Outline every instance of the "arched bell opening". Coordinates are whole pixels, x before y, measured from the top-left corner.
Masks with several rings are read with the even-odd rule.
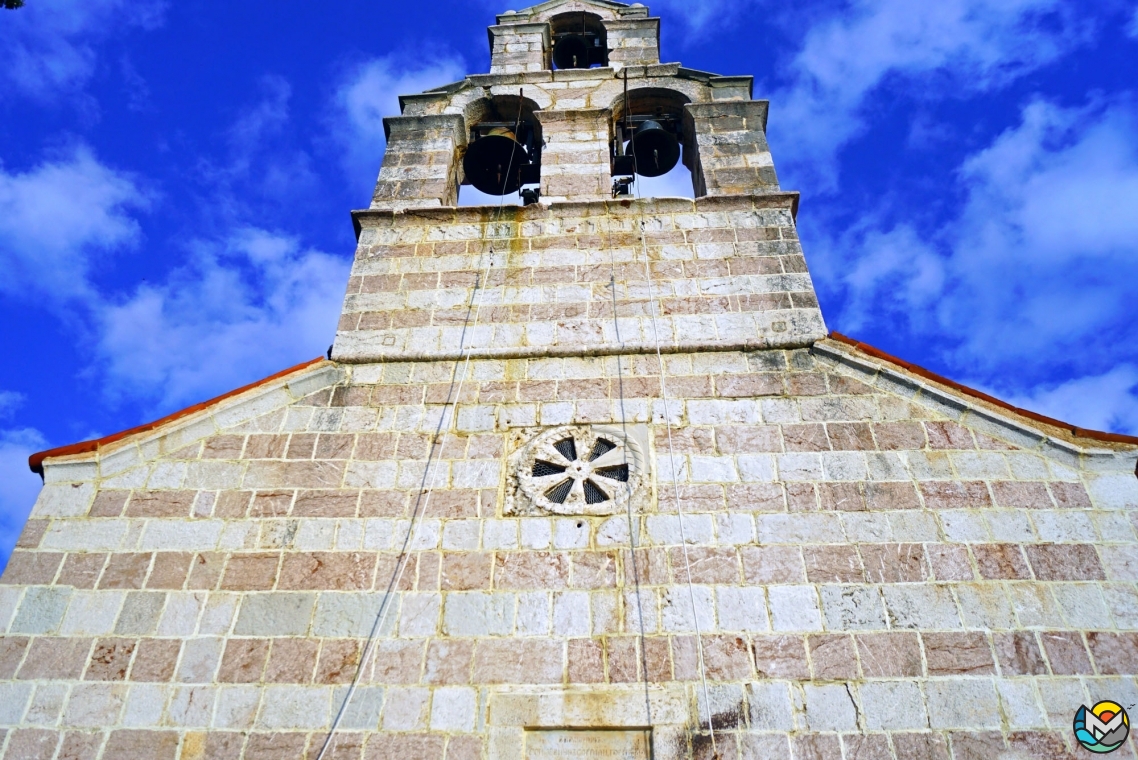
[[[607,32],[600,16],[582,11],[560,14],[550,19],[553,66],[557,69],[579,69],[608,65]]]
[[[465,116],[468,127],[468,143],[462,156],[459,205],[516,204],[519,199],[527,205],[537,200],[539,194],[542,141],[541,124],[534,114],[540,109],[536,102],[520,96],[496,96],[476,101],[466,108]]]
[[[640,88],[623,93],[613,106],[613,135],[611,150],[614,197],[634,194],[643,197],[679,196],[694,197],[693,167],[691,163],[696,153],[693,147],[694,133],[689,119],[686,123],[684,107],[691,99],[679,92],[656,88]]]

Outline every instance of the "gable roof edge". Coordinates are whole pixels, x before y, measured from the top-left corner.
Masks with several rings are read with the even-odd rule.
[[[104,450],[111,447],[116,450],[126,446],[134,439],[178,425],[194,427],[197,418],[213,411],[231,401],[235,404],[246,403],[274,390],[277,383],[288,391],[293,398],[300,398],[338,381],[341,375],[337,364],[320,357],[294,366],[252,383],[205,401],[180,410],[154,421],[96,439],[54,448],[33,454],[28,458],[29,469],[45,478],[45,467],[53,465],[47,460],[60,459],[76,460],[77,465],[89,463],[92,468],[98,465],[85,455],[92,454],[96,460]],[[297,378],[301,373],[312,377]],[[187,439],[181,445],[188,445],[191,441]]]
[[[856,340],[835,332],[826,340],[815,343],[814,351],[863,374],[879,374],[878,380],[869,383],[917,400],[923,397],[922,405],[935,407],[949,416],[958,419],[979,430],[1012,441],[1028,449],[1044,449],[1082,469],[1121,471],[1135,471],[1135,455],[1138,451],[1138,437],[1086,429],[1020,408],[973,388],[961,384]]]

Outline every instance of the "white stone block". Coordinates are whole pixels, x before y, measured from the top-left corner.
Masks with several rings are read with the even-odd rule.
[[[590,523],[586,520],[575,518],[566,518],[554,520],[553,539],[553,547],[559,549],[583,549],[589,547]]]
[[[929,512],[913,511],[889,512],[888,517],[893,534],[893,540],[900,542],[931,542],[940,540],[939,529],[935,516]]]
[[[382,726],[385,731],[412,731],[424,729],[427,725],[430,690],[423,688],[394,688],[388,688],[383,711]]]
[[[859,686],[858,690],[866,727],[871,730],[919,730],[927,727],[927,718],[922,694],[917,683],[912,681],[870,681]]]
[[[207,595],[203,592],[176,592],[169,594],[167,604],[159,623],[158,632],[159,636],[187,637],[193,634],[197,627],[197,623]]]
[[[114,632],[115,621],[125,598],[125,592],[109,591],[89,591],[77,590],[71,597],[70,603],[59,630],[61,635],[68,636],[79,635],[101,636]]]
[[[364,530],[364,548],[368,550],[382,550],[392,548],[395,534],[395,525],[392,520],[381,518],[366,519]]]
[[[1138,507],[1138,479],[1132,474],[1103,474],[1086,476],[1086,486],[1094,506],[1100,509],[1125,509]]]
[[[756,515],[757,530],[760,543],[838,543],[845,540],[840,520],[837,514],[801,513],[803,514],[762,514]]]
[[[597,531],[596,540],[598,546],[629,546],[629,525],[627,515],[618,515],[605,520],[599,527]]]
[[[63,683],[39,683],[36,687],[24,718],[23,723],[37,726],[52,727],[58,723],[68,696],[69,686]]]
[[[813,586],[769,586],[767,590],[772,629],[776,631],[815,631],[822,630],[822,622],[817,594]]]
[[[786,481],[815,481],[824,479],[821,459],[820,455],[811,453],[793,453],[777,455],[777,462],[779,477]]]
[[[164,462],[160,461],[153,465],[147,481],[147,487],[152,490],[163,489],[177,489],[182,487],[186,476],[187,468],[187,462]]]
[[[398,467],[397,463],[389,461],[369,462],[353,461],[348,464],[344,482],[346,487],[353,488],[364,488],[387,489],[395,486]],[[418,468],[419,479],[421,479],[423,466],[419,463]]]
[[[129,689],[126,699],[122,722],[125,727],[134,728],[147,728],[160,725],[169,692],[171,691],[170,687],[153,684],[132,684]]]
[[[166,709],[166,717],[169,724],[181,728],[208,728],[211,724],[217,688],[212,686],[180,686],[175,688],[173,695]]]
[[[520,636],[548,636],[551,629],[551,594],[544,592],[529,592],[517,594],[517,617],[516,634]]]
[[[490,405],[459,406],[457,420],[457,430],[465,432],[484,432],[496,430],[496,418],[495,407]]]
[[[925,685],[930,727],[934,729],[965,729],[973,731],[1000,728],[1001,720],[997,695],[991,679],[968,678],[927,681]]]
[[[837,684],[819,685],[808,683],[803,685],[806,705],[806,720],[808,728],[812,731],[849,731],[856,730],[858,709],[845,685]]]
[[[477,693],[474,688],[460,687],[442,687],[434,691],[431,708],[430,727],[432,731],[447,731],[470,732],[474,730],[477,701]]]
[[[716,591],[717,602],[718,630],[730,632],[760,632],[770,630],[770,625],[767,619],[766,602],[762,587],[735,588],[731,587],[718,587]]]
[[[399,635],[403,637],[432,637],[437,635],[439,626],[439,612],[442,602],[440,594],[432,593],[403,593],[399,619]]]
[[[714,602],[711,588],[700,585],[688,586],[684,584],[667,587],[664,591],[661,610],[661,617],[663,629],[670,632],[693,632],[697,629],[694,623],[698,622],[698,629],[702,634],[715,630]],[[693,619],[693,600],[696,614]]]
[[[457,488],[478,489],[497,489],[501,478],[501,463],[493,460],[456,461],[452,465],[453,486]]]
[[[851,542],[864,543],[887,542],[893,540],[893,527],[890,521],[890,514],[886,513],[866,512],[852,512],[840,514],[840,519],[847,537]]]
[[[58,461],[44,467],[44,484],[67,483],[76,483],[84,481],[92,481],[98,478],[98,463],[94,461]]]
[[[97,684],[83,683],[73,687],[61,722],[66,726],[85,728],[100,728],[117,723],[125,700],[127,689],[126,685]]]
[[[553,635],[558,636],[568,637],[581,636],[587,636],[591,633],[589,596],[587,592],[582,591],[559,592],[553,595]]]
[[[715,515],[717,543],[722,546],[735,546],[753,543],[755,538],[755,527],[753,517],[747,514],[727,513]]]
[[[861,481],[868,478],[868,473],[865,455],[860,452],[823,452],[821,455],[824,475],[827,480],[834,481]]]
[[[772,482],[776,479],[775,468],[775,459],[773,455],[767,454],[759,454],[757,455],[741,455],[736,458],[740,479],[745,482]]]
[[[959,510],[943,510],[938,513],[945,536],[949,541],[958,542],[987,542],[991,540],[987,527],[983,519],[983,513],[979,511]]]
[[[483,548],[488,550],[509,549],[516,549],[518,546],[519,520],[506,520],[488,519],[483,522],[482,532],[483,530],[482,540]]]
[[[294,545],[297,550],[304,551],[330,551],[337,543],[336,520],[320,519],[302,519],[299,523],[295,536]],[[345,550],[357,550],[361,548],[362,538],[362,530],[358,530],[356,537],[359,542],[355,546],[338,547]]]
[[[206,638],[191,638],[184,643],[182,654],[177,673],[177,680],[186,683],[208,684],[214,681],[224,648],[224,641],[219,638],[208,637]]]
[[[477,550],[479,541],[479,520],[449,520],[443,523],[442,546],[445,550]]]
[[[690,477],[692,482],[701,483],[733,483],[739,481],[739,475],[735,468],[734,457],[690,456]]]
[[[1027,512],[1022,510],[986,510],[985,514],[990,534],[995,541],[1003,543],[1027,543],[1034,542],[1036,538]]]
[[[89,521],[53,521],[41,541],[41,548],[68,551],[112,551],[118,548],[128,532],[129,522],[121,519],[109,519]]]
[[[273,730],[302,729],[321,729],[330,723],[331,688],[326,687],[284,686],[271,685],[266,687],[261,713],[256,724],[258,728]]]
[[[776,681],[763,681],[763,682],[748,684],[746,688],[748,699],[751,729],[757,731],[772,731],[785,732],[795,730],[794,712],[790,699],[789,686],[786,682]]]
[[[225,523],[219,520],[148,520],[139,543],[139,549],[146,551],[181,551],[186,552],[211,551],[217,548]]]
[[[883,587],[882,591],[893,627],[898,628],[925,629],[959,629],[961,624],[954,600],[948,588],[943,586],[904,584],[890,584]]]
[[[450,636],[471,636],[508,635],[513,632],[516,599],[513,594],[493,594],[485,592],[451,592],[446,595],[444,603],[443,622],[443,634]]]
[[[4,586],[0,588],[0,633],[6,632],[15,615],[22,589],[17,587],[12,587]]]
[[[1100,592],[1100,583],[1073,583],[1047,583],[1069,627],[1079,630],[1101,630],[1110,628],[1113,622]]]
[[[970,452],[950,452],[949,457],[959,477],[966,479],[998,479],[1003,480],[1010,477],[1010,471],[1003,456],[999,453],[982,451]]]
[[[1011,729],[1031,729],[1047,727],[1047,720],[1040,705],[1034,684],[1030,681],[1017,679],[997,678],[995,684],[1003,712]]]
[[[225,635],[229,633],[235,617],[239,598],[239,594],[211,593],[207,601],[198,626],[198,634],[208,636]]]
[[[964,628],[973,629],[1006,630],[1016,628],[1015,617],[1012,607],[1001,586],[994,584],[956,584],[955,588]]]
[[[553,521],[545,518],[529,518],[520,520],[521,546],[526,549],[542,550],[550,547],[552,540]]]
[[[32,511],[32,517],[37,518],[62,517],[75,517],[85,515],[95,492],[95,486],[91,483],[76,484],[65,483],[45,485],[41,490]]]
[[[760,412],[759,402],[750,400],[689,400],[686,405],[688,420],[693,425],[759,424],[762,420],[762,416]]]

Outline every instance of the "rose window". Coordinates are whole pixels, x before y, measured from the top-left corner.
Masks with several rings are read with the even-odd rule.
[[[551,431],[539,437],[526,447],[515,471],[520,490],[533,505],[544,511],[559,514],[610,514],[623,508],[632,492],[640,487],[643,458],[640,446],[630,439],[626,442],[621,430],[575,426]]]

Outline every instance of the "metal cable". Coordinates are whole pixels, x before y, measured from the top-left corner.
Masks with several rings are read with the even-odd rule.
[[[668,444],[668,453],[674,497],[676,506],[690,602],[692,610],[697,648],[697,658],[705,706],[707,723],[714,758],[719,758],[711,711],[711,705],[707,683],[704,652],[691,573],[691,566],[684,522],[685,515],[680,497],[675,461],[669,398],[666,382],[666,371],[663,363],[657,316],[658,310],[646,240],[646,231],[643,212],[643,199],[640,194],[638,165],[636,165],[635,132],[631,133],[630,139],[633,157],[634,175],[640,219],[641,244],[650,304],[650,316],[658,365]],[[630,103],[628,97],[626,68],[624,72],[624,98],[626,124],[630,111]]]
[[[626,503],[629,533],[630,561],[633,577],[640,636],[640,657],[645,693],[646,725],[652,726],[652,715],[646,643],[646,637],[637,554],[637,527],[634,520],[632,498],[632,478],[626,480],[628,492]],[[624,440],[624,465],[628,468],[628,433],[622,367],[623,353],[616,356],[618,375],[618,386],[622,433]],[[623,350],[625,344],[621,338],[617,310],[615,271],[615,255],[610,245],[610,285],[612,302],[614,329],[617,342]]]
[[[485,257],[486,263],[477,274],[460,337],[460,351],[455,363],[448,391],[431,444],[409,525],[401,546],[396,565],[370,630],[364,650],[351,683],[316,760],[323,760],[334,744],[334,737],[344,717],[376,645],[379,631],[390,607],[391,596],[401,581],[408,562],[410,545],[417,523],[421,524],[427,512],[435,487],[433,478],[428,488],[427,483],[436,451],[441,449],[446,436],[444,432],[448,409],[452,409],[451,424],[457,419],[457,407],[469,369],[471,355],[466,343],[467,332],[475,332],[478,324],[482,302],[477,296],[484,281],[488,281],[495,251],[491,241],[488,256],[480,252],[480,258]],[[504,207],[505,191],[516,153],[516,145],[514,146],[503,182],[503,190],[493,225],[500,223]],[[522,94],[520,90],[518,112],[515,127],[516,134],[522,111]],[[461,366],[463,371],[460,379],[458,370]]]

